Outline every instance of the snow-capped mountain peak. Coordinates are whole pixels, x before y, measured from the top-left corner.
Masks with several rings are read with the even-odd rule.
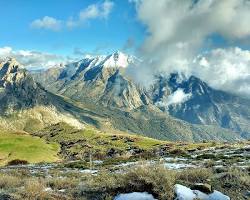
[[[136,57],[129,55],[126,54],[119,51],[117,51],[109,55],[100,55],[96,56],[90,55],[86,55],[82,60],[66,65],[66,69],[68,77],[69,76],[73,76],[80,68],[80,71],[87,71],[89,70],[97,67],[97,68],[101,67],[102,68],[125,68],[129,66],[130,64],[135,63],[136,63],[138,59],[136,59]]]
[[[133,62],[132,56],[127,55],[119,51],[117,51],[112,54],[107,56],[104,61],[103,64],[104,67],[121,67],[125,68],[126,67]]]
[[[98,56],[86,55],[83,60],[79,61],[82,63],[89,63],[89,66],[92,67],[97,66],[101,66],[107,68],[113,68],[118,67],[126,68],[129,64],[134,63],[134,62],[136,59],[134,56],[128,55],[122,52],[118,51],[115,52],[109,55],[100,55]]]

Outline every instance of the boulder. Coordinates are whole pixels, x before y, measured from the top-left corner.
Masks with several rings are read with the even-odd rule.
[[[3,200],[14,200],[11,196],[11,195],[4,193],[1,192],[0,195],[0,199]]]
[[[227,196],[218,191],[214,190],[211,194],[207,194],[198,190],[193,190],[185,186],[178,184],[176,184],[175,187],[175,196],[176,196],[175,200],[193,200],[197,199],[206,200],[229,200],[231,199]]]

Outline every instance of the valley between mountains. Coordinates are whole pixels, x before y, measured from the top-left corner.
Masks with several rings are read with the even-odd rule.
[[[195,182],[211,185],[228,196],[220,196],[226,198],[238,195],[236,199],[243,199],[249,197],[249,155],[250,123],[250,99],[241,97],[234,94],[214,89],[195,76],[188,77],[182,74],[175,73],[168,75],[161,73],[155,76],[155,82],[149,87],[145,87],[129,76],[126,69],[130,67],[138,67],[141,61],[135,57],[120,52],[105,56],[88,56],[78,61],[50,68],[46,70],[29,71],[14,58],[5,58],[0,61],[0,163],[0,186],[6,193],[8,199],[33,199],[37,196],[41,199],[109,199],[119,199],[117,194],[131,192],[133,187],[138,192],[148,192],[158,199],[173,199],[174,195],[178,195],[179,183],[191,188]],[[156,178],[168,174],[169,180],[164,180],[164,188],[158,188],[162,181]],[[24,179],[25,191],[21,187],[20,179]],[[222,179],[226,179],[227,185],[219,183]],[[152,177],[147,177],[148,172],[152,172]],[[39,192],[35,194],[31,193],[33,189]],[[209,192],[218,195],[214,189]],[[14,176],[22,170],[22,175]],[[38,181],[35,177],[40,177],[43,181]],[[33,185],[27,193],[29,185]],[[123,175],[117,177],[121,171]],[[137,178],[141,180],[137,185]],[[12,190],[14,195],[9,195]]]

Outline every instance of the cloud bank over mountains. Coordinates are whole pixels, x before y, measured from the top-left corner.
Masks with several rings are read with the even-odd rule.
[[[1,59],[8,57],[13,57],[19,61],[17,62],[19,62],[27,68],[31,70],[34,69],[34,70],[44,68],[48,68],[53,67],[57,65],[64,64],[71,61],[70,60],[70,59],[59,55],[41,52],[37,51],[23,50],[15,50],[10,47],[0,47],[0,59],[3,58]]]
[[[235,93],[249,97],[250,93],[250,51],[241,49],[237,47],[233,48],[225,49],[215,49],[207,53],[202,54],[197,56],[193,63],[192,69],[192,73],[211,85],[212,87],[223,90],[228,91],[232,93]]]
[[[153,75],[162,72],[166,73],[179,72],[189,75],[194,74],[208,82],[212,86],[221,89],[246,95],[250,93],[250,89],[249,73],[250,75],[249,51],[234,47],[223,49],[212,49],[214,37],[217,35],[230,42],[236,42],[250,37],[250,26],[248,25],[250,20],[250,0],[185,0],[181,1],[167,0],[141,0],[133,1],[136,5],[138,19],[146,26],[148,34],[141,48],[140,52],[144,61],[139,70],[132,73],[135,78],[143,83],[147,84],[153,81]]]

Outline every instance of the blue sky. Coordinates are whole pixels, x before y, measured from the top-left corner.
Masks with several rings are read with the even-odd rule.
[[[101,53],[108,53],[117,50],[124,50],[131,53],[141,44],[144,38],[144,28],[138,21],[136,17],[135,5],[126,0],[120,0],[106,1],[112,3],[112,7],[105,16],[101,16],[97,15],[83,20],[76,27],[70,28],[66,26],[67,21],[71,18],[77,22],[79,14],[82,10],[82,12],[92,5],[96,6],[100,12],[103,12],[101,7],[104,2],[103,0],[45,0],[41,1],[27,0],[10,0],[6,1],[0,1],[0,22],[1,26],[0,33],[0,46],[9,46],[15,49],[25,49],[67,55],[73,54],[74,52]],[[53,29],[34,26],[31,24],[36,20],[41,20],[46,16],[53,18],[61,22],[61,27],[57,30],[51,30]]]
[[[164,0],[0,0],[0,58],[7,57],[14,57],[27,68],[48,68],[63,63],[63,64],[80,59],[86,54],[108,54],[118,50],[137,56],[144,62],[133,73],[138,81],[150,83],[154,79],[154,75],[160,72],[169,73],[178,71],[189,75],[192,74],[207,82],[214,88],[231,91],[232,89],[238,93],[250,96],[250,0],[244,0]]]

